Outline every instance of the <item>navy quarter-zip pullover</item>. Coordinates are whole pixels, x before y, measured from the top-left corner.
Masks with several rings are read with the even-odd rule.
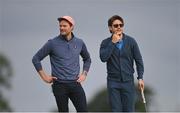
[[[91,61],[91,59],[88,51],[85,44],[81,39],[77,38],[73,35],[73,38],[69,41],[66,40],[63,36],[59,35],[59,36],[49,40],[48,41],[33,57],[32,61],[34,65],[36,70],[38,71],[42,69],[41,60],[42,60],[47,56],[49,55],[51,64],[52,76],[53,76],[57,77],[59,81],[73,81],[78,79],[78,77],[80,70],[79,58],[80,54],[83,60],[83,71],[87,71],[88,72],[90,67]]]
[[[138,77],[136,78],[141,79],[143,79],[144,67],[142,58],[138,45],[135,40],[131,37],[123,33],[123,39],[122,37],[123,43],[123,45],[121,49],[117,48],[116,45],[117,44],[112,43],[112,38],[110,37],[102,41],[100,48],[100,58],[102,62],[106,62],[106,64],[108,76],[107,78],[110,80],[119,81],[126,81],[133,80],[134,66],[134,60],[136,64],[136,66]]]

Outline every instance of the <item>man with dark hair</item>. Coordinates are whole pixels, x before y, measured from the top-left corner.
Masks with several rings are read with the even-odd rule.
[[[138,85],[140,90],[144,90],[144,84],[143,77],[144,69],[142,57],[137,43],[134,38],[130,37],[124,33],[123,32],[124,23],[123,18],[117,15],[113,15],[108,21],[108,25],[110,33],[112,33],[111,37],[108,38],[102,41],[100,48],[100,58],[102,62],[106,62],[107,68],[107,84],[109,99],[110,104],[112,112],[134,112],[135,110],[135,91],[134,78],[133,73],[134,75],[134,70],[133,65],[134,67],[134,60],[136,64],[138,77],[137,76],[138,81]]]
[[[86,112],[87,110],[87,105],[85,93],[81,85],[81,83],[85,80],[90,67],[91,61],[90,56],[85,44],[82,40],[78,38],[72,33],[75,23],[73,18],[69,16],[65,16],[58,18],[59,24],[60,35],[54,38],[49,40],[34,56],[32,60],[33,64],[34,64],[35,68],[42,79],[44,81],[47,83],[53,83],[52,85],[52,89],[55,97],[59,112],[67,112],[69,111],[68,106],[68,101],[70,97],[70,99],[78,112]],[[51,75],[53,76],[50,76],[46,74],[41,65],[41,60],[43,60],[48,54],[50,58],[52,71]],[[82,73],[78,73],[80,72],[80,69],[79,58],[80,54],[83,59],[83,69]]]

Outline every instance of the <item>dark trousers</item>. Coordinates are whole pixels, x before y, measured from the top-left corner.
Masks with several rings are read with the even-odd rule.
[[[52,86],[53,91],[56,101],[58,107],[58,111],[61,112],[69,112],[68,104],[68,100],[70,99],[75,107],[77,112],[87,112],[87,105],[85,93],[80,83],[76,82],[64,83],[60,83],[57,81],[55,81]]]
[[[107,83],[108,90],[109,100],[112,112],[134,112],[135,110],[135,89],[134,82],[132,81],[122,82],[112,81],[108,80],[108,85]]]

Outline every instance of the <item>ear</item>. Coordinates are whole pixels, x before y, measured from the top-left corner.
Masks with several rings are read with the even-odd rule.
[[[75,26],[71,26],[71,30],[73,31],[74,27]]]
[[[108,26],[110,33],[112,33],[112,27],[110,26]]]

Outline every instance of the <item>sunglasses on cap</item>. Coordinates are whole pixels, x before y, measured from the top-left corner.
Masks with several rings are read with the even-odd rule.
[[[112,25],[114,28],[118,28],[120,25],[121,29],[124,25],[125,24],[116,24]]]

